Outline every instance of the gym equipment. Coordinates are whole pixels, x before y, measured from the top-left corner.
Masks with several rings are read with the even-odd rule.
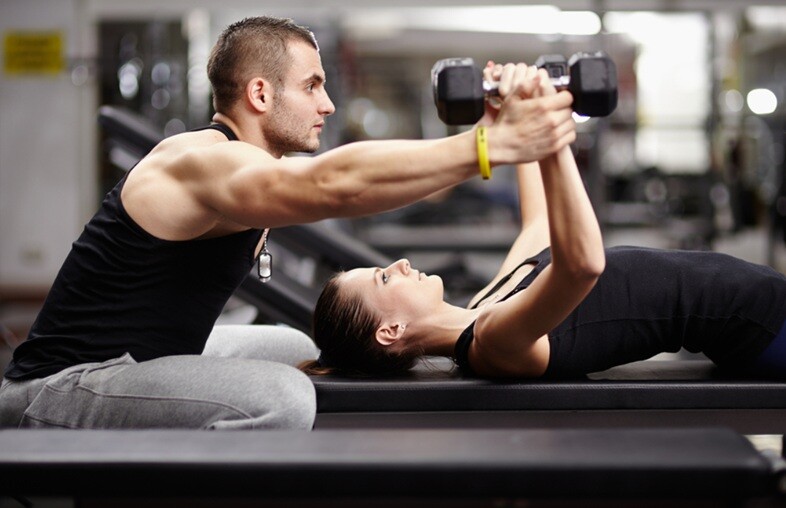
[[[651,426],[673,427],[725,425],[745,434],[782,434],[786,424],[786,382],[754,380],[725,376],[708,360],[641,361],[617,367],[576,380],[495,380],[463,377],[448,358],[434,357],[421,362],[406,375],[400,377],[354,378],[333,375],[312,377],[317,395],[316,429],[345,428],[473,428],[480,427],[491,428]]]
[[[0,430],[0,495],[74,497],[78,506],[115,506],[117,499],[157,499],[171,503],[179,498],[205,502],[196,506],[213,506],[217,498],[247,502],[251,499],[299,500],[305,503],[285,506],[369,506],[369,500],[385,500],[384,506],[412,506],[413,498],[430,507],[438,500],[461,500],[460,506],[513,506],[513,499],[531,499],[527,506],[539,506],[538,501],[560,501],[610,500],[602,506],[621,506],[613,500],[626,500],[624,506],[640,506],[632,500],[646,500],[645,506],[671,505],[678,500],[712,501],[720,506],[747,506],[743,502],[756,500],[755,506],[783,506],[777,498],[784,476],[775,459],[758,452],[743,436],[724,428],[676,429],[628,429],[624,429],[432,430],[402,430],[221,432],[158,430],[142,431]]]
[[[562,55],[545,55],[538,58],[535,65],[547,70],[556,88],[569,90],[574,98],[573,108],[576,113],[586,116],[606,116],[612,113],[616,107],[618,94],[616,65],[603,51],[595,53],[576,53],[567,60]],[[441,120],[450,125],[474,124],[482,117],[486,98],[498,95],[497,85],[483,80],[482,70],[475,64],[473,58],[450,58],[437,61],[431,71],[434,100]]]

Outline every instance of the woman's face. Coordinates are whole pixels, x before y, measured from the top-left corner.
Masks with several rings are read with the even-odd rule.
[[[441,278],[435,275],[427,275],[411,267],[408,260],[401,259],[384,268],[360,268],[351,270],[343,274],[340,279],[343,289],[355,291],[362,296],[367,305],[384,317],[409,321],[424,313],[429,313],[443,302],[444,290]]]

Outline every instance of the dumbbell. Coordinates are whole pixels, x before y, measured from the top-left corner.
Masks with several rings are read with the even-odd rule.
[[[563,55],[545,55],[538,58],[535,63],[537,67],[546,69],[555,87],[559,90],[567,89],[574,96],[573,108],[576,113],[585,116],[607,116],[613,112],[617,104],[617,76],[615,63],[603,52],[594,53],[576,53],[567,61]],[[472,58],[449,58],[440,60],[432,67],[432,85],[434,97],[440,119],[447,124],[452,125],[472,124],[478,121],[484,113],[485,100],[489,97],[498,96],[498,84],[486,82],[483,78],[482,70],[475,64]]]

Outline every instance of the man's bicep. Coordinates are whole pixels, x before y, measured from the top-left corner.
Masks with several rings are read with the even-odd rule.
[[[220,152],[207,155],[195,164],[201,164],[200,177],[193,181],[194,191],[200,201],[228,220],[250,227],[274,227],[312,221],[316,205],[310,197],[315,194],[310,189],[308,174],[302,162],[290,159],[277,159],[243,147],[235,153]]]

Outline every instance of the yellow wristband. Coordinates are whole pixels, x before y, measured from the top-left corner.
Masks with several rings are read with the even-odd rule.
[[[479,170],[481,175],[484,180],[488,180],[491,176],[491,169],[488,151],[488,140],[486,132],[486,127],[482,126],[476,129],[476,142],[477,146]]]

